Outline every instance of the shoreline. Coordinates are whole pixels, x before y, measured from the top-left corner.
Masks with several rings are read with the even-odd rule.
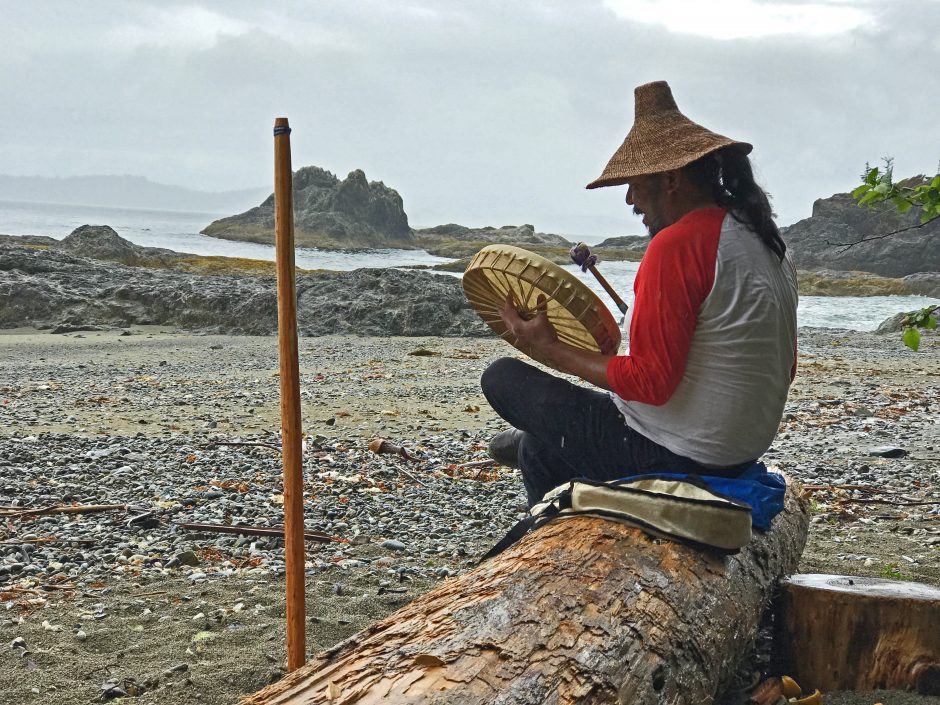
[[[0,528],[0,595],[7,608],[0,616],[0,640],[24,639],[28,649],[0,649],[0,689],[18,703],[46,702],[77,705],[95,698],[109,677],[145,688],[136,703],[231,703],[282,675],[284,656],[283,548],[280,540],[182,531],[182,522],[282,524],[278,454],[269,448],[220,446],[232,441],[271,442],[279,427],[276,337],[197,335],[155,326],[126,331],[88,331],[55,335],[22,329],[0,333],[0,478],[0,505],[130,504],[134,511],[46,516]],[[304,462],[306,527],[346,541],[308,544],[307,591],[309,648],[327,648],[472,565],[525,508],[519,473],[504,468],[461,470],[459,464],[486,459],[486,441],[503,427],[479,393],[479,374],[493,358],[518,353],[494,338],[324,336],[300,339],[303,418],[309,446]],[[940,416],[940,346],[934,335],[914,354],[895,336],[801,328],[799,369],[777,440],[763,460],[805,484],[834,486],[814,492],[810,536],[799,571],[895,577],[940,585],[940,470],[936,427]],[[384,437],[412,451],[418,461],[370,453],[365,446],[374,437]],[[870,705],[874,700],[862,694],[824,694],[832,704]],[[935,503],[910,507],[852,502],[873,497]],[[930,699],[895,693],[875,697],[886,702],[930,703]],[[871,456],[872,446],[901,447],[901,458]],[[837,489],[841,485],[866,485],[877,493]],[[49,536],[71,540],[42,544]]]
[[[273,262],[217,256],[188,256],[170,250],[135,246],[108,227],[82,227],[54,246],[0,240],[0,327],[32,326],[61,333],[89,328],[127,328],[133,325],[162,325],[202,333],[261,335],[276,333],[276,292]],[[488,337],[493,335],[467,301],[458,276],[417,269],[388,268],[344,270],[297,271],[298,332],[304,337],[343,334],[406,336],[444,335],[462,338]],[[932,305],[933,299],[921,295],[930,292],[940,295],[940,274],[915,275],[899,281],[855,273],[832,273],[804,278],[812,287],[827,283],[826,292],[847,295],[860,286],[869,297],[801,297],[800,317],[812,324],[842,324],[855,329],[873,329],[898,318],[898,312]],[[610,262],[605,273],[626,294],[637,265]],[[590,276],[579,278],[604,302],[609,300]],[[881,292],[914,291],[915,285],[923,289],[919,295],[877,296]]]

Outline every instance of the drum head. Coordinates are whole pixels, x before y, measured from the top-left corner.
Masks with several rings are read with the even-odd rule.
[[[571,273],[538,255],[518,247],[503,245],[492,245],[484,248],[473,257],[463,277],[463,287],[468,300],[481,317],[495,332],[521,351],[539,361],[544,362],[526,348],[509,332],[499,316],[499,310],[504,304],[508,294],[512,293],[522,315],[536,312],[538,295],[545,296],[548,317],[555,328],[560,340],[577,348],[595,352],[618,350],[621,339],[620,330],[611,312],[593,291]]]

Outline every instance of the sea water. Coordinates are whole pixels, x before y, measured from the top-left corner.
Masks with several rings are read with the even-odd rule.
[[[922,296],[842,296],[836,297],[800,296],[798,308],[798,325],[804,327],[828,328],[867,331],[874,330],[886,319],[898,313],[918,310],[929,305],[940,303],[940,300]],[[598,269],[628,305],[632,305],[633,291],[633,280],[638,266],[637,262],[604,262],[598,265]],[[573,264],[570,269],[602,299],[619,320],[621,316],[616,306],[590,273],[584,274]]]
[[[138,245],[163,248],[200,255],[216,255],[259,259],[273,261],[275,256],[274,246],[224,240],[203,236],[199,231],[225,214],[162,211],[76,205],[10,202],[0,201],[0,233],[11,235],[43,235],[61,239],[83,224],[109,225],[122,237]],[[901,311],[912,311],[940,302],[936,299],[920,296],[831,297],[802,296],[799,303],[798,318],[800,326],[834,328],[864,331],[873,330],[885,319]],[[364,267],[381,268],[392,267],[427,266],[450,261],[419,250],[388,249],[352,252],[298,248],[295,254],[296,266],[307,269],[351,270]],[[602,262],[598,268],[625,301],[631,305],[633,281],[638,265],[634,262]],[[567,268],[599,295],[619,320],[620,314],[615,305],[590,273],[584,274],[573,264]]]
[[[200,230],[227,214],[163,211],[75,205],[11,202],[0,201],[0,234],[15,235],[39,235],[62,239],[82,225],[109,225],[122,237],[140,246],[163,248],[185,253],[249,258],[274,261],[274,246],[226,240],[201,235]],[[310,269],[348,270],[366,267],[395,267],[439,264],[450,260],[430,255],[422,250],[383,249],[360,252],[347,252],[297,247],[294,261],[299,268]]]

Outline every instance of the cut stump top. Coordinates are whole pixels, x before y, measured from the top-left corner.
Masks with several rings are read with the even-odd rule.
[[[869,596],[879,596],[887,598],[895,598],[932,601],[940,601],[940,588],[928,584],[869,577],[822,574],[797,574],[782,582],[801,588],[815,589]]]

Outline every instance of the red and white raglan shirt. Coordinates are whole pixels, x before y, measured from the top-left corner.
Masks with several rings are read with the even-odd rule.
[[[782,261],[753,232],[722,208],[708,208],[691,212],[653,237],[634,280],[635,300],[628,326],[628,351],[611,359],[606,370],[612,398],[630,427],[673,452],[712,467],[732,466],[758,458],[769,448],[776,433],[796,366],[797,298],[796,273],[788,254]]]

